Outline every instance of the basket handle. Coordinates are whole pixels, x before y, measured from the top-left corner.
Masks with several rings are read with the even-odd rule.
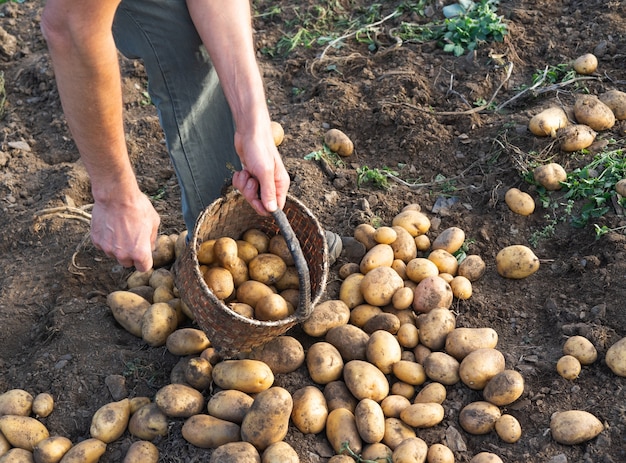
[[[298,307],[294,315],[300,322],[308,319],[312,311],[311,298],[311,290],[310,277],[308,265],[304,257],[299,241],[292,228],[283,210],[277,208],[272,214],[281,232],[294,259],[295,265],[298,272],[299,282],[300,287]]]

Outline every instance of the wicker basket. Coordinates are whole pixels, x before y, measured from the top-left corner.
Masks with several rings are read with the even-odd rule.
[[[301,203],[289,195],[284,209],[274,216],[264,217],[257,214],[238,191],[232,190],[206,208],[198,218],[188,246],[176,262],[175,269],[176,284],[182,299],[194,315],[196,322],[206,334],[217,351],[224,357],[233,356],[240,352],[246,352],[284,333],[296,324],[308,318],[313,308],[325,290],[328,271],[328,250],[324,232],[314,215]],[[277,321],[262,321],[246,318],[231,310],[211,292],[201,275],[197,255],[200,244],[208,239],[229,236],[237,240],[248,228],[258,228],[271,237],[279,233],[284,234],[296,263],[300,280],[300,300],[296,312],[288,318]]]

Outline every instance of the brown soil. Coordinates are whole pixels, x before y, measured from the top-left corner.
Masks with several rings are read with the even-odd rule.
[[[570,86],[516,99],[499,112],[483,111],[464,114],[479,99],[500,104],[519,94],[521,85],[528,85],[537,69],[568,62],[583,53],[595,52],[599,58],[598,78],[581,83],[594,95],[614,87],[626,91],[626,5],[618,0],[513,0],[501,2],[500,11],[511,23],[506,42],[484,44],[474,56],[453,57],[431,43],[394,45],[384,37],[376,54],[351,41],[341,50],[331,50],[323,63],[314,58],[322,49],[298,49],[284,60],[258,55],[266,80],[271,113],[288,134],[281,149],[292,178],[292,193],[303,200],[325,227],[347,235],[361,222],[385,224],[407,203],[420,203],[433,222],[432,236],[452,225],[463,229],[471,241],[470,252],[483,256],[488,272],[476,283],[470,300],[453,302],[459,326],[494,327],[508,367],[524,374],[525,392],[518,401],[502,410],[518,418],[524,431],[519,443],[506,444],[493,433],[476,437],[462,431],[457,420],[460,408],[482,396],[459,383],[449,388],[444,422],[418,434],[429,444],[445,441],[450,428],[458,429],[468,450],[455,452],[456,460],[468,462],[478,451],[494,451],[506,462],[626,462],[626,381],[612,373],[603,360],[608,347],[626,335],[625,235],[614,231],[597,240],[592,225],[577,230],[565,221],[557,221],[554,235],[540,239],[534,250],[541,260],[539,272],[524,280],[505,280],[495,272],[495,255],[509,244],[529,244],[530,236],[551,224],[540,204],[529,218],[513,214],[504,203],[504,192],[511,186],[534,192],[521,176],[531,159],[523,153],[540,152],[550,141],[533,137],[527,130],[528,116],[553,103],[571,104],[580,87]],[[99,253],[87,240],[88,224],[70,217],[38,215],[49,207],[90,205],[89,183],[63,118],[46,47],[38,28],[39,2],[5,3],[1,9],[0,69],[4,74],[7,101],[0,131],[0,341],[0,392],[20,387],[34,394],[47,391],[55,397],[56,409],[44,422],[52,434],[64,435],[76,442],[88,437],[91,417],[100,406],[114,399],[105,380],[122,374],[129,396],[150,395],[168,382],[171,369],[178,360],[164,348],[151,348],[118,326],[104,301],[108,293],[121,288],[129,272]],[[145,77],[141,63],[123,62],[129,146],[140,182],[162,216],[162,233],[182,232],[178,189],[153,107],[144,103]],[[606,428],[596,439],[574,446],[559,445],[551,437],[548,425],[553,412],[579,408],[596,414]],[[600,357],[573,382],[561,378],[554,369],[565,339],[575,333],[588,337],[597,348]],[[353,138],[357,152],[342,167],[322,165],[303,156],[320,149],[326,128],[339,127]],[[168,437],[156,441],[163,462],[206,461],[211,451],[195,448],[181,438],[182,420],[172,419]],[[291,428],[287,438],[305,462],[325,462],[333,454],[323,435],[303,435]],[[422,186],[407,186],[391,180],[388,191],[357,183],[357,167],[397,169],[402,179],[415,178]],[[258,49],[277,40],[281,24],[256,19]],[[102,462],[120,461],[133,438],[128,434],[108,446]],[[571,170],[593,155],[567,155],[552,148],[553,159]],[[310,382],[305,370],[276,380],[292,391]],[[616,229],[626,223],[614,209],[596,223]],[[623,142],[626,126],[621,122],[598,138]],[[339,282],[333,271],[325,298],[336,298]],[[510,79],[500,61],[514,63]],[[437,210],[432,207],[451,197],[458,199]],[[445,184],[435,182],[439,175],[450,180]]]

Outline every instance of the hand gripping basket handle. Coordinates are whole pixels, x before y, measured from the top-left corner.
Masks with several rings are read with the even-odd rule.
[[[295,263],[299,279],[299,302],[298,307],[294,315],[299,321],[303,321],[309,318],[313,308],[311,304],[311,287],[309,269],[305,259],[299,242],[285,214],[281,209],[277,209],[272,214],[287,244]]]

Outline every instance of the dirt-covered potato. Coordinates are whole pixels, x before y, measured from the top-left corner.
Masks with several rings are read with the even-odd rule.
[[[198,356],[187,359],[184,368],[184,378],[186,383],[193,388],[199,391],[203,391],[211,386],[212,378],[212,364],[205,358]]]
[[[269,366],[274,374],[285,374],[296,370],[305,362],[305,354],[304,349],[300,341],[294,337],[286,335],[279,336],[252,350],[249,355],[250,359],[261,361]]]
[[[340,287],[339,294],[339,299],[342,301],[351,309],[365,302],[365,300],[361,291],[361,283],[365,276],[360,272],[358,273],[354,273],[345,278]]]
[[[333,128],[327,131],[324,138],[324,142],[328,147],[331,151],[335,152],[341,156],[346,157],[351,156],[354,150],[354,146],[352,140],[345,133],[338,129]]]
[[[170,264],[174,261],[175,255],[175,242],[167,235],[159,235],[156,239],[154,252],[152,250],[153,267],[156,268],[164,266]]]
[[[432,277],[439,275],[439,270],[436,264],[431,260],[424,257],[416,257],[408,262],[406,266],[406,276],[412,281],[418,283],[425,279],[425,278]]]
[[[462,327],[458,327],[448,333],[445,339],[445,351],[460,361],[471,352],[481,348],[495,348],[498,342],[498,334],[493,328],[487,327],[482,328]]]
[[[196,414],[186,419],[181,429],[183,438],[188,442],[193,445],[200,448],[214,449],[229,442],[236,442],[241,440],[240,432],[242,431],[238,424],[217,418],[213,416],[204,414]]]
[[[626,120],[626,93],[615,89],[613,89],[599,95],[599,99],[612,110],[615,116],[616,120]]]
[[[612,110],[595,95],[585,94],[577,96],[574,108],[574,114],[578,123],[586,125],[595,131],[601,131],[609,129],[615,124],[615,116]]]
[[[390,245],[394,252],[394,259],[399,260],[406,263],[417,256],[417,246],[415,240],[407,230],[399,226],[395,226],[391,228],[396,232],[396,238]]]
[[[459,382],[460,378],[459,373],[459,362],[453,357],[443,352],[433,352],[426,357],[423,364],[425,372],[429,379],[445,385],[453,385]]]
[[[579,360],[575,357],[571,355],[564,355],[559,358],[556,364],[556,370],[559,375],[564,378],[570,380],[574,380],[578,378],[582,369],[582,366]]]
[[[228,270],[222,267],[217,266],[208,268],[203,273],[203,278],[211,292],[220,300],[227,300],[233,293],[235,289],[235,285],[232,273]]]
[[[274,381],[274,375],[269,366],[262,361],[250,359],[238,359],[234,360],[225,360],[215,365],[213,369],[213,379],[216,385],[223,389],[233,389],[248,393],[258,393],[271,387]]]
[[[496,269],[500,276],[511,279],[522,279],[528,277],[536,272],[539,268],[540,264],[539,260],[532,250],[526,246],[522,245],[511,245],[500,250],[496,256]]]
[[[393,450],[398,447],[401,443],[407,439],[416,437],[416,431],[411,427],[402,421],[400,418],[388,417],[385,421],[385,435],[382,442]]]
[[[394,335],[387,331],[383,330],[378,330],[373,332],[370,336],[366,346],[366,359],[384,373],[387,374],[391,373],[393,365],[401,360],[402,348]]]
[[[447,396],[447,390],[445,386],[441,383],[435,382],[431,382],[422,388],[418,393],[414,399],[413,403],[434,403],[443,404]]]
[[[576,335],[568,338],[563,345],[563,355],[570,355],[578,359],[582,365],[590,365],[596,361],[598,356],[595,346],[586,338],[584,336]]]
[[[35,446],[40,442],[50,437],[48,430],[44,424],[38,420],[29,416],[13,415],[4,415],[0,417],[0,432],[12,446],[24,449],[32,452]]]
[[[249,280],[242,283],[236,290],[236,297],[237,301],[247,304],[253,308],[255,308],[259,300],[266,296],[275,293],[269,286],[255,280]]]
[[[345,362],[352,360],[366,360],[366,346],[369,339],[369,335],[365,331],[358,327],[353,325],[347,324],[330,329],[325,337],[325,341],[336,347]]]
[[[482,391],[484,399],[498,406],[505,406],[510,404],[517,400],[524,393],[524,380],[522,376],[518,371],[509,369],[501,372],[492,377],[487,383]]]
[[[458,262],[455,257],[455,256],[450,253],[444,249],[433,249],[428,256],[428,259],[435,263],[440,273],[446,273],[454,276],[457,272],[458,266]]]
[[[590,53],[586,53],[576,58],[572,63],[572,68],[579,74],[584,75],[588,75],[593,74],[596,70],[598,66],[598,59],[594,54]]]
[[[398,341],[402,347],[409,349],[413,349],[418,345],[419,339],[419,332],[416,326],[412,323],[402,323],[396,334]]]
[[[94,414],[91,421],[90,432],[91,437],[98,439],[103,442],[108,444],[120,438],[122,434],[126,431],[130,417],[130,400],[126,398],[119,401],[111,402],[100,407]]]
[[[56,435],[58,436],[52,436],[39,442],[33,449],[33,458],[36,463],[58,463],[67,452],[73,445],[70,439],[64,436]],[[4,455],[2,451],[0,451],[0,455]]]
[[[141,322],[141,337],[147,344],[153,347],[157,347],[165,345],[168,337],[171,334],[177,329],[178,323],[178,317],[174,308],[170,305],[166,303],[161,302],[150,305],[143,315]]]
[[[151,441],[157,437],[167,435],[168,429],[168,418],[155,403],[152,402],[145,405],[132,414],[128,426],[130,434],[140,439]]]
[[[281,387],[275,386],[259,393],[255,397],[252,405],[242,421],[241,428],[241,437],[243,441],[249,442],[260,451],[265,450],[269,445],[283,440],[286,436],[293,407],[293,402],[292,397],[288,391]]]
[[[535,202],[531,195],[516,188],[510,188],[505,195],[505,201],[512,212],[520,215],[527,216],[533,213],[535,209]]]
[[[472,296],[473,292],[473,287],[471,281],[467,278],[463,276],[458,275],[453,277],[449,283],[450,287],[455,298],[461,300],[467,300]]]
[[[626,377],[626,336],[610,346],[605,355],[605,361],[607,365],[613,373],[621,377]]]
[[[567,410],[569,411],[558,412],[553,414],[550,421],[550,428],[553,439],[557,442],[566,445],[573,445],[588,441],[596,437],[603,431],[604,427],[601,421],[595,415],[583,410]]]
[[[326,399],[323,393],[317,387],[311,386],[306,386],[295,391],[292,396],[293,402],[293,407],[291,415],[291,419],[294,425],[304,434],[317,434],[323,431],[329,411]]]
[[[459,414],[459,423],[464,430],[470,434],[479,435],[486,434],[494,430],[496,421],[501,417],[501,410],[495,405],[485,401],[476,401],[464,406]]]
[[[461,261],[457,270],[457,275],[466,277],[470,282],[474,282],[480,279],[484,274],[486,269],[486,265],[483,259],[479,255],[471,254],[466,256],[466,258]]]
[[[561,182],[565,181],[567,177],[567,174],[564,168],[559,164],[554,162],[535,167],[533,170],[533,179],[547,190],[552,191],[558,190],[562,188]]]
[[[342,265],[341,266],[338,271],[339,278],[344,281],[348,276],[353,274],[356,273],[360,273],[360,265],[354,262],[349,262]]]
[[[126,454],[122,463],[158,463],[159,457],[159,452],[157,447],[151,442],[143,440],[133,442],[126,453]]]
[[[132,334],[138,337],[142,337],[142,321],[145,313],[152,304],[142,297],[129,291],[118,290],[108,294],[107,299],[107,303],[116,321],[125,329]]]
[[[431,224],[430,220],[424,213],[410,209],[406,209],[397,214],[392,220],[392,226],[398,226],[404,228],[413,237],[425,234],[430,230]]]
[[[370,249],[377,244],[378,244],[374,238],[376,230],[371,224],[363,223],[356,226],[353,233],[354,238],[358,241],[365,246],[366,250]]]
[[[392,460],[395,463],[425,462],[428,451],[428,446],[425,441],[418,437],[410,437],[403,441],[393,449]]]
[[[318,384],[327,384],[342,377],[344,363],[341,355],[338,349],[330,343],[321,341],[317,342],[310,346],[306,353],[306,358],[307,370],[312,380]]]
[[[187,418],[193,415],[200,413],[204,407],[204,398],[201,392],[192,387],[182,384],[169,384],[159,389],[155,394],[154,401],[161,411],[168,417],[183,418]]]
[[[411,404],[410,400],[404,396],[395,394],[391,394],[386,397],[380,402],[381,407],[386,418],[390,417],[399,418],[402,410],[407,407]]]
[[[520,422],[513,416],[508,414],[504,414],[496,420],[495,426],[495,430],[498,435],[504,442],[509,443],[514,443],[518,441],[521,437],[522,432]]]
[[[207,405],[207,411],[209,415],[227,421],[239,424],[242,422],[243,418],[248,411],[253,402],[253,398],[249,395],[243,392],[232,389],[215,392],[209,399]]]
[[[476,390],[482,390],[493,377],[505,370],[505,360],[504,356],[499,350],[491,348],[482,348],[471,352],[466,356],[462,360],[459,367],[459,375],[462,382],[470,388]]]
[[[465,241],[465,233],[462,229],[453,226],[444,230],[432,241],[431,248],[433,250],[442,249],[451,254],[459,250]]]
[[[401,381],[414,386],[418,386],[424,383],[427,378],[426,373],[423,366],[416,362],[404,360],[400,360],[392,364],[392,372],[395,377]]]
[[[255,308],[254,309],[254,318],[263,321],[273,321],[282,320],[294,313],[295,309],[288,301],[279,294],[270,294],[258,300]]]
[[[383,372],[369,362],[360,360],[353,360],[348,362],[344,365],[343,376],[346,385],[354,397],[360,400],[367,398],[379,402],[387,396],[389,392],[389,383]]]
[[[263,452],[261,456],[261,463],[299,463],[300,459],[296,451],[291,445],[284,441],[280,441],[270,445]]]
[[[172,354],[178,356],[184,356],[198,354],[210,346],[210,342],[207,336],[202,330],[196,328],[186,327],[177,329],[168,336],[165,344],[168,351]]]
[[[354,414],[357,429],[362,440],[368,444],[379,442],[383,439],[385,428],[385,415],[379,403],[371,399],[366,398],[359,401],[355,409]]]
[[[274,285],[279,292],[282,292],[289,289],[299,290],[300,285],[299,278],[298,269],[294,266],[287,266],[285,273],[283,275]]]
[[[391,461],[393,452],[390,448],[381,442],[374,443],[365,445],[362,452],[360,456],[363,461],[383,462],[385,463]],[[347,463],[352,463],[351,461]]]
[[[378,267],[391,267],[394,259],[394,249],[388,244],[381,244],[379,243],[368,250],[361,260],[360,265],[360,273],[365,274]]]
[[[481,452],[472,457],[469,463],[503,463],[503,460],[497,455],[493,453],[489,452]]]
[[[453,300],[453,294],[450,285],[443,279],[438,276],[430,276],[425,278],[419,282],[414,291],[413,310],[418,313],[426,313],[438,308],[444,308],[448,309],[451,305]]]
[[[557,136],[560,143],[560,149],[565,152],[572,152],[584,149],[592,145],[597,135],[597,132],[587,125],[583,124],[572,124],[558,131]]]
[[[344,452],[344,444],[348,444],[351,450],[357,454],[361,453],[363,447],[363,443],[357,428],[355,416],[350,410],[343,408],[338,408],[331,411],[328,415],[325,428],[326,436],[335,453],[340,454]]]
[[[432,350],[440,350],[444,348],[447,335],[455,329],[456,322],[456,318],[453,312],[446,308],[441,307],[437,307],[424,314],[417,317],[417,326],[419,330],[420,343]]]
[[[431,445],[428,449],[427,458],[427,463],[454,463],[454,454],[450,448],[442,444],[436,443]]]
[[[284,139],[285,134],[284,130],[282,126],[279,122],[275,121],[271,121],[270,126],[275,146],[277,147],[281,145]]]
[[[534,135],[542,137],[549,136],[555,139],[557,130],[568,125],[568,120],[567,115],[562,108],[554,106],[543,110],[530,118],[529,125],[529,129]]]
[[[269,248],[270,237],[262,231],[256,228],[252,228],[245,231],[242,236],[242,240],[250,243],[256,248],[258,253],[263,253],[268,252]]]
[[[404,286],[404,282],[400,276],[390,267],[377,267],[365,274],[360,284],[360,289],[364,299],[369,304],[382,307],[391,303],[393,296],[396,291]]]
[[[323,393],[326,400],[329,411],[339,408],[345,408],[354,413],[358,401],[352,394],[346,385],[342,380],[338,380],[329,383],[324,386]]]
[[[250,261],[248,265],[249,273],[249,278],[258,281],[267,285],[273,285],[284,275],[287,269],[287,265],[281,257],[271,253],[260,253]]]
[[[28,391],[18,388],[14,388],[0,394],[0,416],[5,415],[11,415],[28,416],[31,414],[34,397]]]
[[[412,305],[413,300],[414,296],[413,290],[409,287],[405,287],[399,288],[393,295],[391,303],[394,309],[399,310],[409,309]]]
[[[62,463],[97,463],[106,450],[106,443],[94,438],[89,438],[78,443],[71,447],[61,460]]]
[[[309,318],[301,324],[303,331],[310,336],[315,337],[323,337],[331,328],[347,324],[350,319],[350,307],[342,300],[330,299],[315,306]]]
[[[435,426],[443,420],[445,412],[443,406],[438,403],[414,403],[403,410],[400,415],[401,420],[413,428],[427,428]]]

